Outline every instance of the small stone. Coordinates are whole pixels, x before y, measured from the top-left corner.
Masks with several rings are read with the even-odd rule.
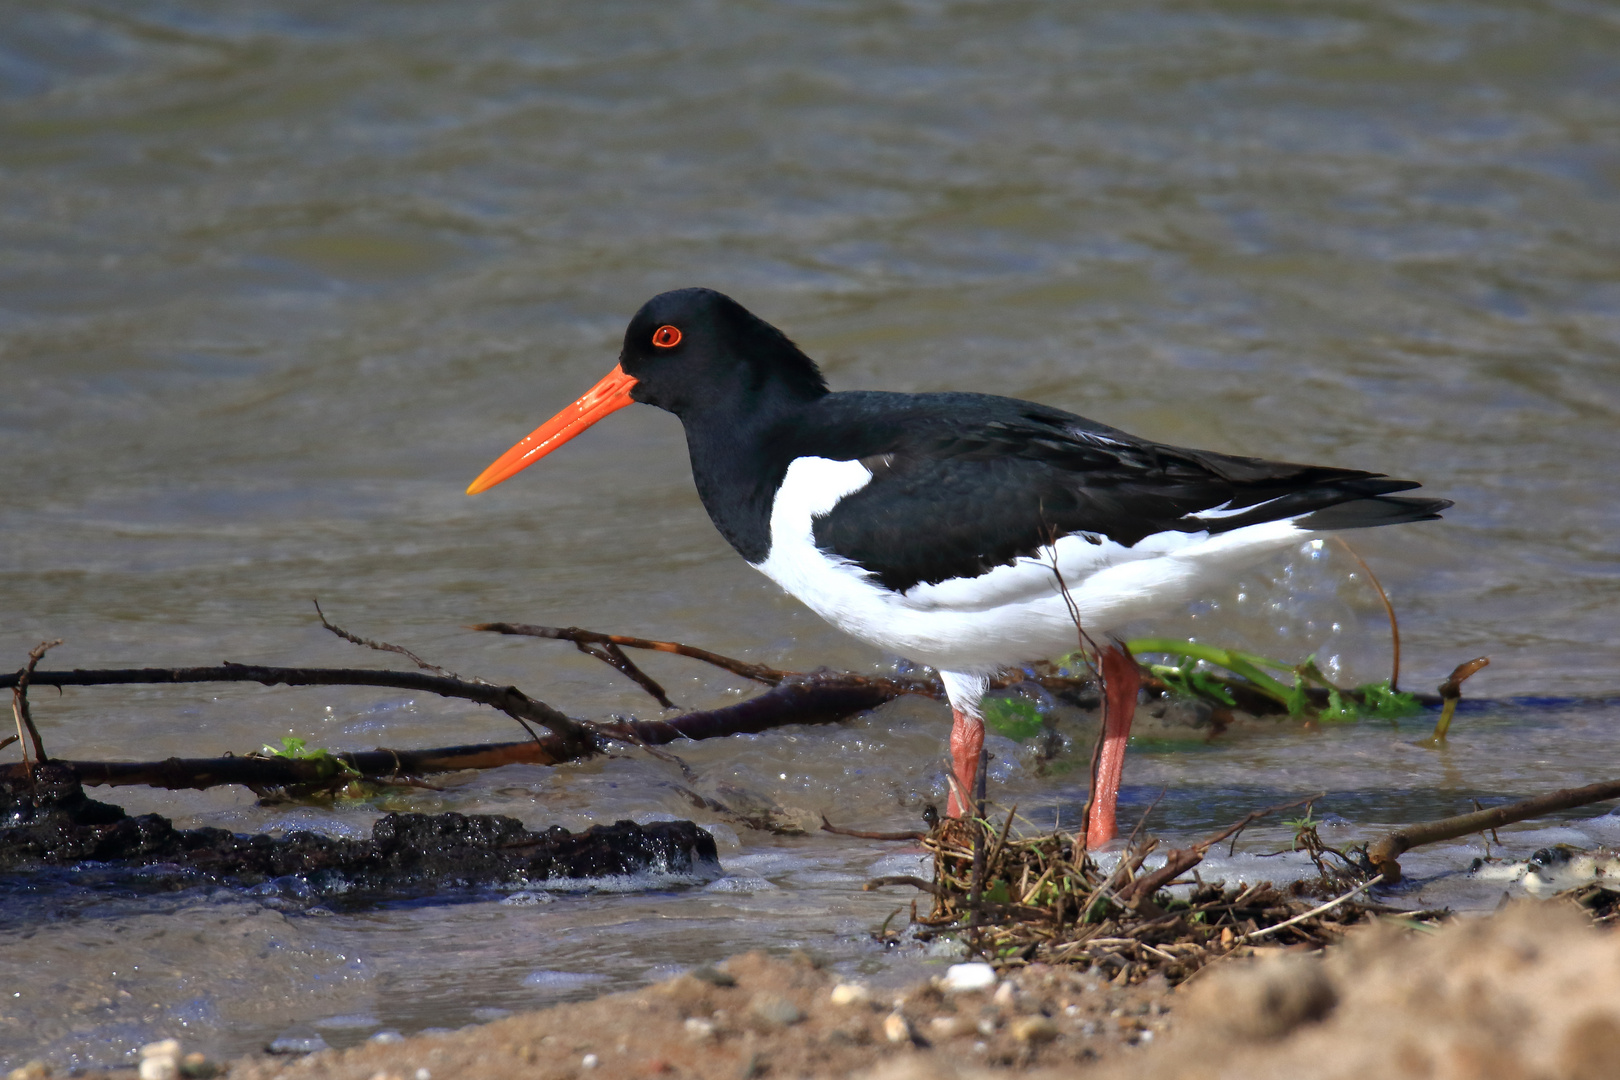
[[[864,985],[855,983],[840,983],[832,989],[829,996],[832,1004],[840,1006],[856,1005],[869,1003],[871,999],[870,991]]]
[[[403,1034],[395,1030],[390,1029],[377,1032],[369,1037],[368,1042],[383,1045],[399,1043],[404,1041]]]
[[[755,994],[750,1002],[749,1011],[754,1018],[769,1027],[788,1027],[803,1021],[806,1015],[791,1001],[779,995],[767,993]]]
[[[968,1026],[962,1017],[951,1015],[934,1016],[929,1023],[930,1034],[938,1038],[947,1039],[952,1038],[968,1030]]]
[[[181,1043],[174,1038],[146,1044],[140,1048],[141,1061],[138,1070],[139,1080],[178,1080],[180,1072]]]
[[[1058,1028],[1051,1019],[1040,1015],[1020,1017],[1011,1026],[1011,1034],[1018,1042],[1026,1044],[1040,1044],[1052,1041],[1058,1034]]]
[[[891,1043],[898,1044],[913,1041],[913,1032],[910,1024],[904,1016],[897,1011],[888,1015],[883,1022],[884,1037]]]
[[[1017,1004],[1018,992],[1014,984],[1010,982],[1004,982],[997,989],[992,998],[993,1002],[999,1007],[1006,1009],[1014,1008]]]
[[[11,1070],[8,1074],[8,1080],[43,1080],[51,1076],[51,1068],[43,1059],[33,1059],[21,1066]]]
[[[989,964],[981,961],[952,965],[947,971],[940,985],[947,992],[968,992],[985,990],[995,986],[998,980],[994,968]]]
[[[696,1041],[708,1040],[715,1037],[716,1025],[710,1020],[697,1017],[692,1017],[685,1020],[683,1026],[687,1037]]]
[[[422,1067],[416,1070],[414,1074],[414,1080],[431,1080],[432,1075],[429,1069]]]
[[[329,1049],[328,1045],[322,1037],[317,1034],[308,1036],[296,1035],[283,1035],[272,1041],[267,1048],[270,1053],[281,1055],[305,1055]]]
[[[599,1063],[599,1059],[597,1055],[593,1053],[588,1053],[583,1056],[581,1063],[582,1067],[586,1069],[593,1069],[597,1067]]]

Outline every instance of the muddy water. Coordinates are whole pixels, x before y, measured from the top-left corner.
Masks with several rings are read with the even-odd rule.
[[[559,645],[473,635],[469,621],[515,619],[669,636],[785,666],[877,668],[893,662],[823,627],[724,548],[693,497],[676,421],[651,409],[622,412],[535,471],[473,500],[460,491],[491,458],[610,367],[625,318],[654,291],[695,283],[725,289],[788,330],[843,388],[984,389],[1044,400],[1165,441],[1388,470],[1458,501],[1446,522],[1356,538],[1401,607],[1408,685],[1431,686],[1460,659],[1492,656],[1469,690],[1485,696],[1595,694],[1620,687],[1620,490],[1615,474],[1620,375],[1620,23],[1602,3],[1538,3],[756,3],[54,4],[17,0],[0,12],[0,644],[11,658],[52,637],[58,665],[369,662],[314,624],[311,597],[353,630],[403,643],[455,670],[511,681],[580,716],[654,708],[604,667]],[[196,892],[156,902],[76,890],[71,881],[6,885],[0,912],[0,1060],[115,1061],[160,1033],[224,1054],[283,1037],[345,1043],[377,1032],[459,1024],[759,945],[814,947],[849,965],[892,966],[863,937],[904,899],[857,892],[857,882],[906,859],[873,843],[741,833],[715,824],[730,877],[705,890],[320,913],[278,897]],[[1468,714],[1445,754],[1410,746],[1429,721],[1241,732],[1209,745],[1166,730],[1140,738],[1127,773],[1127,820],[1164,790],[1154,828],[1180,838],[1270,802],[1326,789],[1334,836],[1613,774],[1615,708],[1515,706]],[[696,778],[642,756],[459,777],[388,806],[513,813],[531,825],[695,813],[678,784],[739,803],[898,828],[941,791],[942,709],[907,701],[846,725],[680,749]],[[221,687],[74,691],[36,701],[52,751],[89,758],[245,751],[289,733],[338,749],[509,737],[489,712],[392,692]],[[1352,562],[1332,549],[1290,554],[1155,629],[1321,659],[1346,681],[1383,677],[1388,648],[1375,603]],[[126,792],[121,804],[227,828],[364,831],[382,807],[263,808],[242,792]],[[1000,790],[1040,820],[1072,814],[1083,796],[1072,753],[1039,769],[1026,748],[995,743]],[[1477,845],[1424,856],[1416,899],[1492,904],[1499,892],[1458,877]],[[726,702],[745,690],[711,671],[649,661],[683,706]],[[1503,834],[1520,856],[1554,838],[1605,838],[1603,823]],[[1234,873],[1271,873],[1275,830],[1252,833]]]

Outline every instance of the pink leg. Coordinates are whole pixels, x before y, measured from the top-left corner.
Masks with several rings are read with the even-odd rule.
[[[1103,846],[1117,835],[1116,810],[1125,752],[1141,682],[1140,672],[1134,660],[1122,646],[1114,645],[1101,651],[1099,658],[1104,689],[1102,745],[1093,782],[1086,836],[1086,847],[1092,849]]]
[[[953,707],[953,724],[950,740],[953,771],[963,790],[971,798],[975,792],[977,774],[984,741],[984,722],[978,717]],[[970,816],[972,808],[960,804],[954,784],[948,800],[948,816],[955,818]]]

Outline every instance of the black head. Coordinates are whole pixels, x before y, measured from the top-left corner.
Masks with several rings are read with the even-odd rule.
[[[645,303],[629,323],[620,357],[620,369],[637,381],[629,395],[636,401],[655,405],[682,417],[711,410],[750,410],[768,400],[793,399],[812,400],[827,393],[825,382],[816,365],[781,332],[723,294],[706,288],[688,288],[662,293]]]

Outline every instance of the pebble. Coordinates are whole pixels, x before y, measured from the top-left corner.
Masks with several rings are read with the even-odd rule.
[[[930,1021],[929,1026],[930,1033],[938,1038],[949,1039],[967,1030],[967,1025],[962,1017],[951,1015],[934,1016]]]
[[[1004,982],[997,989],[992,998],[993,1002],[998,1006],[1004,1008],[1012,1008],[1017,1004],[1018,992],[1014,984],[1010,982]]]
[[[791,1001],[779,995],[767,993],[758,993],[752,999],[749,1006],[750,1013],[761,1022],[772,1027],[788,1027],[805,1020],[805,1014]]]
[[[686,1018],[683,1027],[688,1038],[695,1040],[706,1040],[715,1037],[716,1026],[713,1022],[707,1019],[696,1017]]]
[[[910,1024],[902,1014],[897,1011],[888,1015],[883,1022],[883,1029],[885,1037],[890,1043],[898,1044],[913,1041],[913,1032]]]
[[[593,1053],[588,1053],[583,1056],[581,1063],[583,1068],[588,1069],[593,1069],[597,1067],[599,1063],[599,1059],[597,1055]]]
[[[140,1080],[178,1080],[180,1072],[181,1043],[174,1038],[144,1045],[139,1050],[141,1058],[138,1073]]]
[[[948,969],[940,986],[947,992],[966,992],[986,990],[996,985],[998,980],[994,969],[990,964],[982,962],[972,962],[953,965]]]
[[[43,1059],[33,1059],[23,1065],[13,1069],[7,1074],[8,1080],[44,1080],[52,1075],[50,1067]]]
[[[855,983],[841,983],[833,987],[829,996],[832,1004],[840,1006],[856,1005],[869,1003],[871,999],[870,991],[864,985]]]
[[[1018,1042],[1026,1044],[1037,1044],[1049,1042],[1057,1037],[1058,1029],[1053,1021],[1043,1015],[1034,1015],[1019,1018],[1011,1025],[1011,1033]]]

